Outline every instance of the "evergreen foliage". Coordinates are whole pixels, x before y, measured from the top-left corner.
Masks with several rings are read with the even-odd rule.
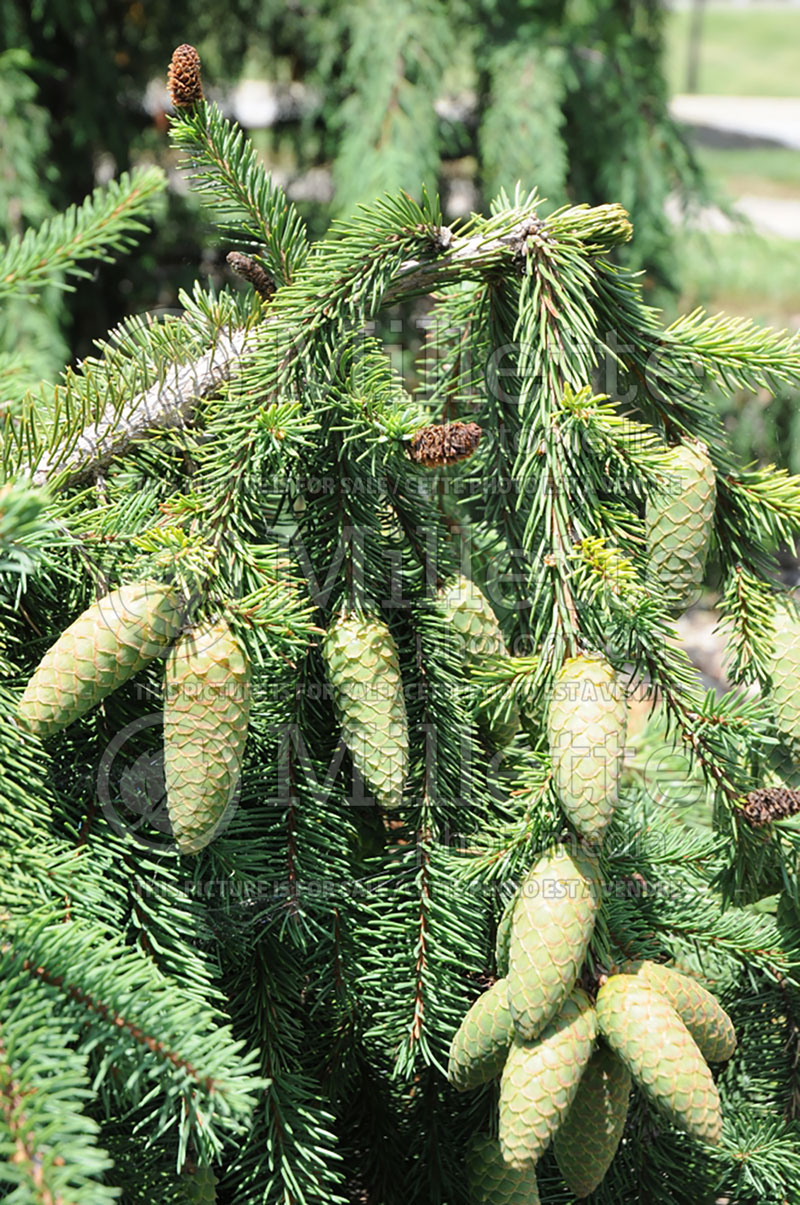
[[[599,1205],[732,1199],[743,1205],[799,1198],[796,1020],[800,999],[797,832],[790,817],[754,829],[744,812],[750,789],[792,783],[796,772],[769,705],[775,612],[774,548],[800,530],[800,479],[737,465],[699,379],[797,384],[800,354],[789,338],[697,314],[666,329],[612,253],[632,236],[627,212],[613,199],[543,212],[536,193],[500,194],[490,213],[447,228],[432,194],[388,196],[353,214],[317,243],[216,105],[204,102],[173,119],[173,134],[212,213],[277,281],[274,297],[196,289],[179,317],[128,321],[56,385],[31,388],[5,425],[0,527],[0,652],[9,686],[1,691],[0,1136],[9,1201],[211,1200],[259,1205],[461,1205],[471,1198],[466,1165],[473,1138],[497,1136],[497,1080],[459,1096],[446,1079],[449,1046],[471,1004],[501,974],[520,975],[522,894],[512,903],[510,967],[497,928],[518,886],[555,845],[578,843],[556,793],[547,720],[552,689],[565,659],[600,652],[625,686],[657,704],[643,734],[630,741],[610,822],[591,854],[602,887],[594,925],[582,921],[560,984],[588,1015],[569,1091],[591,1055],[595,992],[632,960],[670,961],[711,988],[736,1027],[737,1052],[713,1073],[724,1125],[718,1147],[690,1140],[636,1087],[618,1152],[591,1200]],[[97,598],[130,581],[168,582],[184,596],[186,630],[224,618],[252,667],[249,727],[238,794],[221,832],[197,854],[180,854],[170,830],[161,774],[163,663],[157,657],[94,709],[45,741],[26,733],[14,714],[25,684],[48,647]],[[673,446],[689,436],[704,442],[718,481],[707,571],[723,593],[733,652],[730,693],[705,692],[676,639],[669,598],[647,563],[646,503],[669,488]],[[403,794],[389,812],[375,801],[344,741],[323,655],[324,635],[342,614],[378,618],[403,682],[409,754]],[[419,389],[411,396],[372,330],[387,305],[431,297]],[[29,249],[54,237],[67,270],[85,248],[112,253],[133,230],[134,204],[98,225],[102,197],[29,238]],[[470,652],[441,602],[462,573],[489,599],[509,651]],[[469,459],[444,468],[424,467],[406,451],[422,427],[458,417],[479,423],[483,436]],[[570,1200],[551,1146],[534,1169],[544,1205]],[[487,707],[519,714],[520,729],[499,749],[482,722]],[[36,283],[34,260],[20,257],[19,286]],[[548,1136],[560,1118],[542,1098]],[[558,1027],[548,996],[547,1040]]]

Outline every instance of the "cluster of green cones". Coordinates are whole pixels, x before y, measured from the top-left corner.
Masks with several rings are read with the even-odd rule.
[[[84,611],[46,653],[27,684],[18,708],[18,721],[39,738],[53,735],[79,719],[155,658],[166,658],[164,724],[167,807],[176,842],[181,853],[196,853],[214,838],[228,813],[240,775],[250,709],[250,670],[247,658],[224,619],[203,622],[184,632],[184,602],[178,590],[151,580],[126,585],[104,597]]]
[[[603,1179],[622,1139],[633,1082],[669,1122],[702,1143],[717,1145],[722,1130],[719,1098],[708,1063],[730,1059],[737,1042],[731,1021],[711,993],[692,978],[671,967],[648,961],[627,963],[619,973],[599,977],[590,990],[579,985],[600,899],[599,867],[592,854],[556,845],[542,854],[521,885],[510,912],[510,927],[498,934],[498,981],[474,1002],[452,1040],[447,1077],[458,1090],[467,1091],[500,1076],[498,1139],[480,1138],[468,1159],[474,1201],[488,1205],[538,1203],[535,1168],[551,1141],[565,1183],[579,1198],[590,1194]]]

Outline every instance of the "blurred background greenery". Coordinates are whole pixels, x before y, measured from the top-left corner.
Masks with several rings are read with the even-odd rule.
[[[220,245],[191,197],[168,145],[165,71],[173,46],[189,40],[202,52],[207,93],[246,124],[259,151],[319,234],[337,217],[382,191],[437,189],[449,220],[487,206],[500,187],[538,186],[550,207],[569,201],[621,201],[632,214],[636,237],[624,260],[641,271],[651,299],[671,313],[697,305],[747,314],[769,324],[796,328],[800,322],[800,215],[794,237],[783,237],[724,218],[739,197],[770,199],[800,210],[800,149],[683,126],[670,115],[670,95],[685,92],[695,46],[694,90],[723,97],[800,97],[796,50],[800,36],[800,8],[762,4],[669,9],[648,0],[218,0],[0,0],[0,239],[19,234],[135,162],[156,161],[166,168],[171,184],[151,235],[123,264],[102,266],[71,294],[54,290],[35,306],[16,306],[0,327],[0,350],[14,350],[30,377],[54,376],[65,361],[88,354],[94,341],[127,312],[171,309],[197,275],[217,285],[231,281]],[[725,406],[740,454],[800,468],[800,407],[791,395],[767,406],[767,397],[742,394]]]

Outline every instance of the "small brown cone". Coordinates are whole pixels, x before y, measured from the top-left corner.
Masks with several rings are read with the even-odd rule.
[[[195,48],[189,44],[182,44],[174,50],[168,70],[167,85],[171,101],[175,108],[188,107],[203,99],[200,58]]]

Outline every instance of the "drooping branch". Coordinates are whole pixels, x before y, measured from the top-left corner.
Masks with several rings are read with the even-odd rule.
[[[173,367],[162,380],[131,400],[130,405],[121,410],[114,407],[74,438],[43,454],[30,472],[35,486],[73,484],[90,476],[135,442],[169,428],[181,427],[190,422],[197,403],[208,397],[232,376],[257,341],[254,327],[218,333],[214,346],[192,362]],[[522,257],[534,222],[539,230],[542,225],[532,215],[510,212],[508,218],[517,218],[504,229],[457,238],[449,227],[441,226],[432,232],[431,244],[435,254],[430,258],[404,260],[390,284],[365,317],[372,318],[382,308],[469,279],[480,279],[493,272],[507,270]],[[555,218],[558,230],[584,240],[600,253],[631,236],[626,213],[618,204],[593,208],[577,207]]]
[[[189,363],[173,366],[162,380],[132,399],[130,406],[121,411],[115,407],[104,414],[99,421],[84,428],[76,440],[70,440],[40,457],[32,473],[33,484],[40,486],[61,477],[61,484],[72,484],[100,468],[126,449],[131,443],[169,428],[181,427],[190,421],[197,403],[213,394],[233,373],[237,364],[246,353],[253,336],[252,329],[240,328],[229,333],[219,332],[213,347]]]

